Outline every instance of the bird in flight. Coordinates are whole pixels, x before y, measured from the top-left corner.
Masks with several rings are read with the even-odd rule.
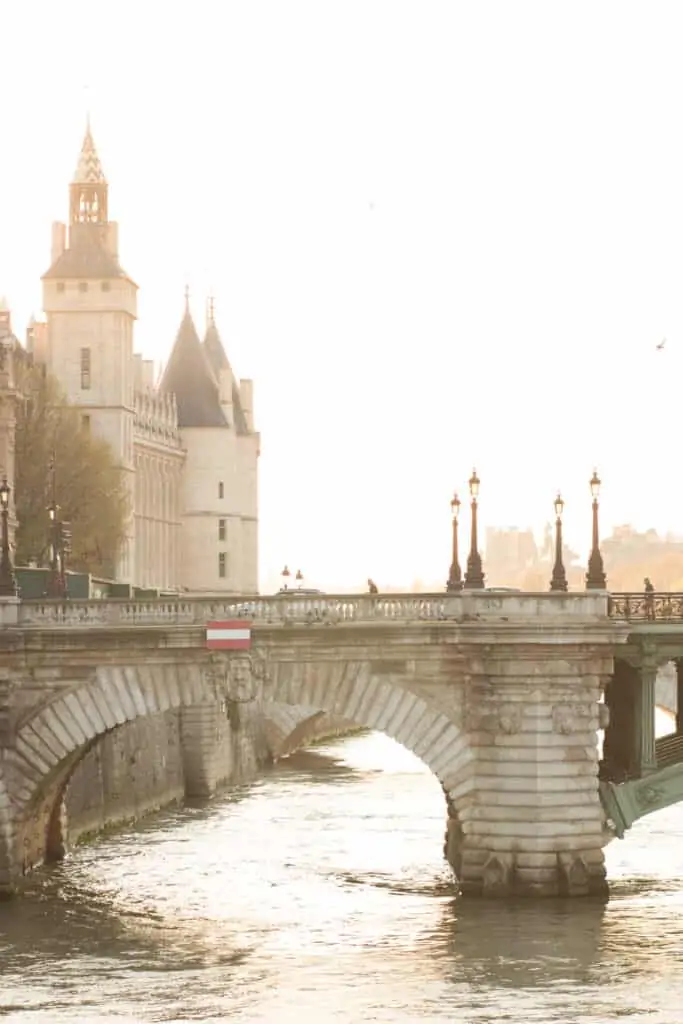
[[[656,349],[659,350],[663,350],[665,346],[666,342],[666,338],[663,338],[661,342],[656,345]]]

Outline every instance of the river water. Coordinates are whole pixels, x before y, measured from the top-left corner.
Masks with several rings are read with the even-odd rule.
[[[502,904],[458,900],[441,856],[446,809],[440,786],[419,761],[382,735],[368,734],[293,756],[252,784],[204,807],[161,813],[135,829],[79,849],[63,864],[35,875],[25,899],[0,905],[0,1018],[18,1022],[211,1022],[223,1020],[280,1024],[355,1024],[359,1022],[564,1022],[683,1022],[683,807],[669,809],[638,823],[624,842],[615,841],[606,851],[613,895],[606,905],[584,900]]]

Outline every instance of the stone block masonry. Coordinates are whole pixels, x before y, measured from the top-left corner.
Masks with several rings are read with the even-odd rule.
[[[269,719],[269,707],[239,706],[222,703],[194,705],[139,719],[119,727],[101,738],[76,766],[65,793],[65,846],[71,846],[82,839],[138,819],[171,804],[188,799],[208,799],[224,786],[238,785],[252,780],[264,765],[283,753],[281,744],[291,751],[309,742],[334,736],[348,729],[348,724],[315,713],[312,721],[309,709],[288,708],[290,734],[285,735]]]
[[[133,792],[125,801],[113,765],[121,765],[145,735],[143,722],[169,715],[177,732],[154,734],[147,744],[159,759],[176,750],[175,774],[167,785],[177,788],[181,770],[185,791],[202,798],[224,779],[245,779],[256,770],[266,742],[257,736],[258,714],[285,704],[303,709],[295,727],[300,741],[326,714],[391,736],[424,761],[444,787],[449,815],[447,852],[465,896],[514,896],[587,895],[604,891],[605,819],[598,792],[597,749],[600,698],[612,673],[616,647],[626,641],[630,629],[609,619],[607,594],[473,594],[376,598],[256,599],[245,612],[253,623],[251,652],[211,652],[206,649],[205,622],[240,615],[240,604],[194,600],[148,603],[69,602],[63,607],[43,602],[27,608],[0,633],[0,724],[4,732],[0,760],[0,886],[8,888],[44,857],[59,856],[65,847],[64,792],[78,764],[102,742],[115,744],[96,770],[115,787],[107,798],[117,814],[137,804]],[[138,771],[148,799],[162,799],[164,783],[147,762],[137,760],[128,768]],[[281,710],[277,732],[280,754],[288,751],[292,733]],[[135,723],[143,730],[135,741],[112,737]]]

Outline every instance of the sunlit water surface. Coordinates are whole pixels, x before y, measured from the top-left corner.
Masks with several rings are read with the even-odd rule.
[[[446,804],[440,786],[419,761],[384,736],[369,734],[292,757],[254,784],[202,809],[181,809],[162,814],[134,830],[78,850],[65,864],[35,876],[26,899],[0,906],[0,1018],[20,1022],[114,1021],[139,1022],[239,1021],[325,1024],[337,1022],[542,1022],[683,1022],[683,808],[672,808],[639,822],[624,842],[614,842],[606,851],[613,896],[607,905],[582,900],[505,904],[458,900],[442,856]]]

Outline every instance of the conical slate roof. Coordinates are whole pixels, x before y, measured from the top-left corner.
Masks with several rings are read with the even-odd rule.
[[[245,435],[249,433],[246,419],[243,409],[239,390],[226,353],[211,311],[204,339],[202,346],[208,363],[211,367],[217,382],[219,382],[221,370],[229,370],[232,378],[232,402],[235,430],[240,435]]]
[[[99,157],[96,150],[89,122],[88,122],[78,162],[73,179],[73,184],[90,184],[107,183]]]
[[[203,343],[204,350],[207,358],[216,376],[221,369],[230,369],[230,365],[221,339],[214,321],[210,320],[207,327]]]
[[[172,351],[162,377],[160,388],[162,392],[175,393],[179,427],[223,427],[227,424],[220,405],[217,381],[206,357],[187,304]]]

